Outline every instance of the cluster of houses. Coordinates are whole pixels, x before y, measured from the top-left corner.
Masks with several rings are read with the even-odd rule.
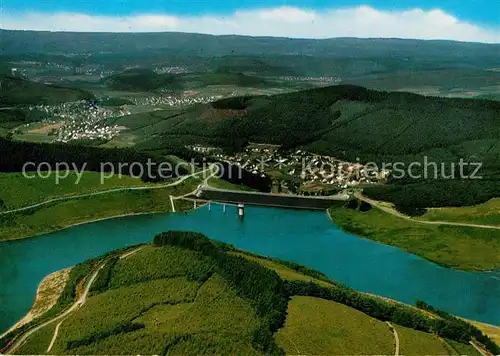
[[[181,74],[186,73],[188,72],[187,68],[183,67],[174,66],[172,67],[167,66],[164,66],[160,67],[156,67],[152,70],[157,74]]]
[[[278,77],[279,80],[288,81],[292,81],[303,82],[307,81],[320,82],[332,84],[336,84],[341,82],[341,78],[337,77],[315,77],[289,76],[282,76]]]
[[[196,104],[203,104],[215,101],[221,98],[223,96],[209,96],[205,97],[201,96],[195,97],[180,96],[162,95],[153,95],[151,96],[137,97],[130,100],[136,105],[149,106],[165,105],[169,106],[176,107],[188,106]]]
[[[100,139],[109,140],[116,136],[125,128],[121,126],[113,125],[106,125],[105,120],[115,117],[130,115],[128,110],[121,108],[104,108],[93,105],[89,106],[88,102],[82,101],[77,102],[65,103],[55,105],[42,105],[30,106],[28,110],[38,110],[51,120],[57,118],[58,122],[63,121],[64,125],[57,129],[52,133],[54,136],[54,142],[67,142],[75,140],[91,140]]]
[[[238,165],[255,174],[265,173],[272,177],[279,190],[299,194],[308,194],[308,190],[316,191],[318,195],[336,190],[340,190],[355,187],[360,185],[377,184],[385,181],[390,174],[389,170],[379,171],[370,170],[362,164],[342,161],[330,156],[318,155],[302,150],[284,152],[273,146],[250,146],[243,151],[232,155],[225,154],[218,148],[199,145],[187,147],[194,151],[209,155],[232,164]]]

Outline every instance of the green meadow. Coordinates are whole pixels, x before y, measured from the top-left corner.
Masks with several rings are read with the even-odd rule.
[[[500,199],[492,199],[482,204],[465,207],[463,207],[430,208],[421,219],[432,221],[443,221],[478,224],[493,225],[500,226]]]
[[[182,185],[158,189],[121,191],[56,202],[33,209],[4,215],[0,215],[0,241],[18,239],[56,231],[77,224],[113,217],[133,214],[171,211],[171,206],[169,195],[179,196],[190,192],[195,189],[197,180],[186,180]],[[176,211],[192,208],[191,203],[181,200],[175,200]]]
[[[101,183],[101,174],[96,172],[83,172],[80,179],[77,172],[71,171],[67,177],[63,179],[64,172],[45,172],[41,172],[44,177],[48,174],[47,178],[42,178],[34,172],[27,172],[27,175],[34,178],[27,178],[21,173],[0,173],[0,200],[3,201],[4,210],[11,210],[37,204],[49,200],[77,195],[89,194],[111,189],[142,186],[147,185],[138,178],[133,178],[124,175],[120,177],[116,175],[109,179],[104,179]],[[61,174],[61,179],[57,182],[57,174]]]

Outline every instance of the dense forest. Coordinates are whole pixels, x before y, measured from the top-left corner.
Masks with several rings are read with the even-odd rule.
[[[78,145],[56,144],[41,144],[0,139],[0,172],[21,172],[27,162],[34,163],[25,167],[26,171],[34,171],[42,162],[44,170],[57,170],[59,163],[67,163],[71,169],[100,172],[112,172],[141,178],[145,181],[159,181],[164,180],[160,174],[159,170],[161,163],[166,163],[162,168],[175,166],[160,155],[152,153],[140,152],[130,149],[107,149]],[[162,172],[162,174],[175,176],[176,170],[172,168],[171,172]],[[186,167],[181,167],[177,172],[184,174],[188,173]],[[151,167],[149,173],[147,166]]]
[[[0,105],[10,106],[21,105],[29,105],[52,104],[82,100],[94,99],[94,95],[86,91],[79,89],[72,89],[42,84],[19,78],[8,76],[0,76]]]

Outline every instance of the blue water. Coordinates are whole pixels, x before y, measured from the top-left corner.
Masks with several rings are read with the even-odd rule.
[[[0,333],[16,322],[30,309],[39,283],[47,274],[75,264],[117,248],[151,241],[155,234],[172,229],[191,230],[201,232],[214,239],[230,243],[242,249],[256,253],[297,262],[323,272],[330,278],[343,283],[358,290],[386,296],[403,302],[412,303],[420,299],[453,314],[493,324],[500,325],[500,272],[490,273],[473,273],[443,268],[419,257],[390,246],[383,245],[347,234],[335,227],[324,212],[300,211],[268,208],[246,207],[244,221],[237,219],[235,208],[229,208],[224,215],[220,206],[212,206],[212,211],[205,208],[187,213],[146,215],[120,218],[82,225],[39,237],[17,241],[0,243]]]

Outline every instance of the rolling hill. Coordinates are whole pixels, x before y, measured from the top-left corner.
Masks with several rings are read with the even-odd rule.
[[[444,353],[452,342],[466,352],[473,352],[472,347],[466,343],[473,337],[495,351],[495,344],[469,324],[451,316],[430,315],[415,308],[363,294],[329,280],[320,273],[292,263],[268,259],[236,250],[231,246],[214,242],[197,233],[171,231],[156,236],[152,245],[142,245],[111,253],[103,257],[88,261],[74,268],[68,283],[55,307],[59,311],[77,297],[82,289],[84,275],[98,270],[96,277],[89,282],[90,296],[84,305],[67,316],[59,326],[49,323],[31,335],[16,351],[26,354],[218,354],[373,354],[391,354],[395,351],[393,331],[384,321],[390,321],[402,335],[402,349],[409,353]],[[56,314],[49,311],[48,321]],[[1,341],[10,340],[15,332]]]
[[[434,98],[408,93],[375,91],[356,86],[342,85],[277,95],[229,98],[210,104],[196,106],[174,113],[158,111],[154,113],[137,115],[116,120],[112,123],[131,127],[131,132],[139,137],[136,147],[140,149],[165,150],[183,145],[198,143],[211,144],[235,150],[242,148],[249,142],[280,144],[283,150],[302,148],[318,153],[330,155],[353,162],[375,162],[380,169],[384,163],[389,169],[399,162],[406,168],[414,161],[420,165],[412,168],[413,177],[394,177],[390,185],[367,189],[369,196],[382,200],[389,200],[400,206],[412,205],[418,207],[456,206],[477,204],[500,195],[499,165],[500,145],[500,103],[495,101],[468,99]],[[467,163],[478,162],[482,164],[479,174],[483,179],[460,179],[458,172],[460,159]],[[475,168],[471,165],[465,168],[464,175],[468,176]],[[426,180],[423,175],[430,161]],[[455,174],[455,179],[449,179],[451,173]]]
[[[34,82],[16,77],[4,76],[0,76],[0,105],[4,106],[21,105],[56,104],[66,102],[89,99],[94,98],[92,94],[82,90],[65,88]]]
[[[126,91],[155,91],[160,90],[164,92],[179,92],[185,90],[194,90],[215,85],[230,85],[240,87],[245,87],[252,86],[259,87],[267,84],[264,79],[257,77],[245,75],[241,73],[233,73],[227,70],[219,69],[214,72],[179,74],[158,74],[151,70],[147,69],[131,69],[118,74],[113,75],[103,79],[101,82],[113,90]]]

